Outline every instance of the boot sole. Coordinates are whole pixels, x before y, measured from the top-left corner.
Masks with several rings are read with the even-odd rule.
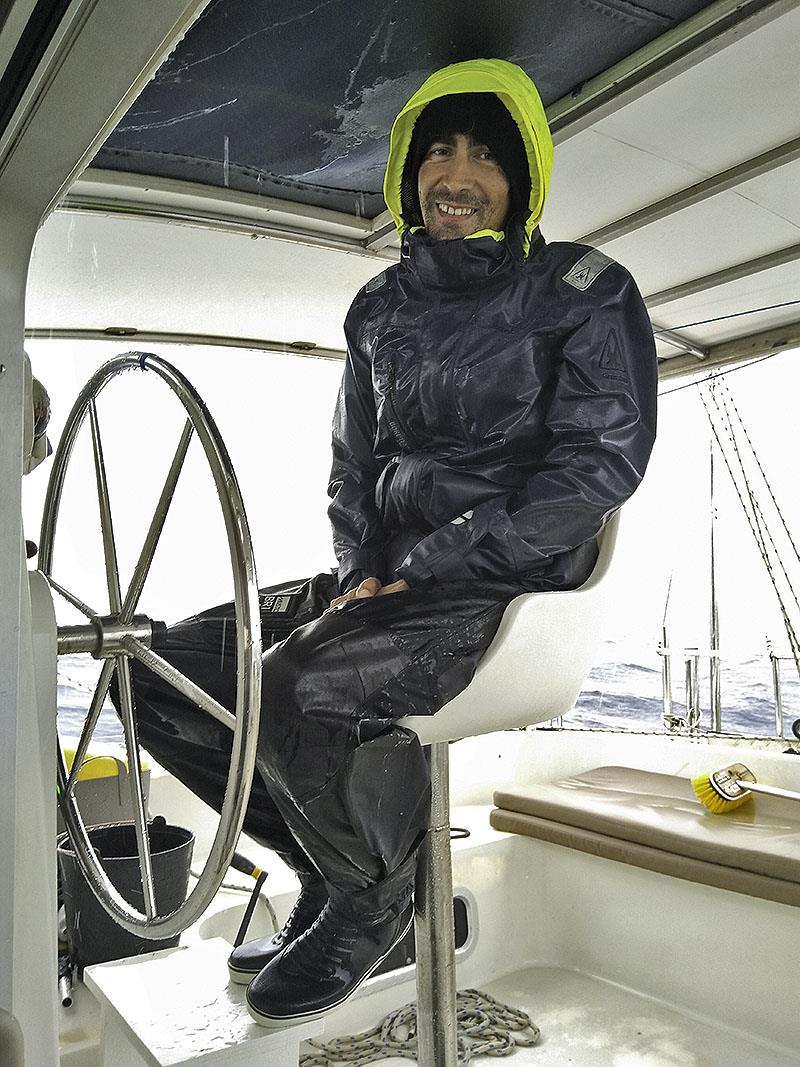
[[[240,985],[248,985],[259,972],[260,971],[248,971],[235,969],[229,963],[228,965],[229,977],[231,982]]]
[[[357,990],[364,981],[375,971],[407,933],[414,921],[414,914],[413,910],[408,922],[401,930],[384,953],[375,962],[349,992],[337,1001],[319,1010],[288,1016],[275,1017],[267,1015],[261,1012],[252,1005],[248,997],[246,998],[247,1008],[252,1019],[258,1024],[267,1029],[281,1029],[316,1020],[323,1017],[346,1002]]]

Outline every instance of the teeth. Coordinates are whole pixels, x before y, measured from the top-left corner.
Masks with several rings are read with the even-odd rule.
[[[437,207],[443,212],[451,215],[460,216],[472,214],[476,210],[473,208],[458,208],[442,203],[437,203]]]

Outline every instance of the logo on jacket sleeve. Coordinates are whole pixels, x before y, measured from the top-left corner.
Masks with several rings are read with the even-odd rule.
[[[586,291],[602,272],[615,261],[598,250],[594,249],[585,254],[561,279],[580,291]]]
[[[364,287],[366,293],[370,293],[382,287],[385,283],[387,279],[386,271],[383,272],[369,280]]]
[[[599,360],[599,367],[604,378],[622,382],[626,382],[628,378],[616,331],[611,329],[605,341]]]

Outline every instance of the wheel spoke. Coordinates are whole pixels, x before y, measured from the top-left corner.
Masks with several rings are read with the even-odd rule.
[[[130,583],[121,612],[121,622],[129,622],[135,610],[147,577],[164,525],[193,432],[192,420],[187,420],[171,465]]]
[[[193,432],[192,422],[187,420],[174,457],[120,613],[120,622],[127,622],[131,620],[148,573]],[[86,754],[109,688],[114,668],[114,660],[105,660],[67,781],[66,792],[71,793]],[[109,502],[96,408],[92,403],[90,410],[99,498]],[[111,575],[117,576],[116,559],[110,513],[103,518],[104,510],[101,502],[101,520],[103,528],[107,568],[109,563],[109,543],[112,565],[108,573],[111,584]],[[51,584],[70,602],[90,618],[95,617],[95,612],[51,578]],[[113,590],[109,584],[109,599],[113,602]],[[117,577],[117,596],[119,587]]]
[[[97,616],[96,612],[55,580],[48,575],[47,580],[51,587],[55,589],[61,596],[75,607],[81,613],[91,620]]]
[[[107,695],[116,662],[112,659],[108,659],[104,662],[75,754],[65,789],[66,794],[70,796],[84,760],[103,705]]]
[[[130,675],[129,663],[126,657],[120,656],[117,661],[117,672],[119,684],[120,700],[128,761],[128,775],[131,788],[131,796],[146,916],[151,920],[156,914],[156,908],[151,857],[148,837],[141,771],[141,762],[138,741],[138,734]]]
[[[114,537],[107,481],[95,399],[92,397],[89,404],[89,410],[100,515],[105,559],[110,611],[113,615],[121,611],[121,598],[117,556]]]
[[[149,649],[134,637],[125,637],[122,642],[125,648],[138,660],[193,702],[231,730],[235,729],[236,717],[226,709],[207,693],[160,656]]]

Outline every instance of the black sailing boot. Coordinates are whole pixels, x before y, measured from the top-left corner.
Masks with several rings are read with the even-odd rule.
[[[272,936],[246,942],[233,950],[228,961],[230,979],[237,984],[247,984],[288,945],[307,931],[319,916],[328,899],[327,888],[323,880],[309,880],[301,883],[300,893],[286,922],[280,931]]]
[[[385,910],[381,916],[361,915],[351,901],[339,896],[329,900],[315,923],[268,964],[250,984],[247,991],[247,1004],[250,1015],[258,1023],[268,1028],[282,1028],[318,1018],[345,1002],[388,955],[408,930],[413,920],[413,904],[406,898]]]

